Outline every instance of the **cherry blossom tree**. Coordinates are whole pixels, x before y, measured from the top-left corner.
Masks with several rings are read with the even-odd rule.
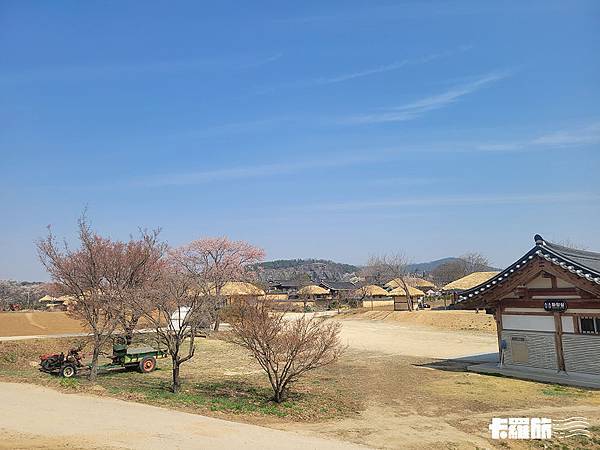
[[[215,297],[203,294],[204,289],[199,284],[197,279],[173,255],[177,252],[170,252],[165,258],[155,281],[152,285],[147,285],[144,295],[134,298],[138,313],[155,329],[159,343],[165,346],[171,358],[172,364],[172,379],[171,390],[175,393],[179,392],[181,387],[180,366],[194,357],[196,349],[196,337],[199,330],[208,329],[213,322],[216,314]]]
[[[57,289],[61,294],[70,296],[74,304],[68,313],[85,323],[92,337],[93,348],[91,366],[89,378],[92,382],[96,379],[98,371],[98,361],[101,349],[111,336],[118,324],[117,301],[114,291],[109,285],[108,274],[114,261],[114,243],[92,231],[84,215],[79,219],[78,226],[79,248],[71,249],[66,242],[60,246],[50,228],[46,238],[42,239],[37,242],[38,253],[42,263],[50,275]]]
[[[248,266],[263,260],[265,255],[263,250],[243,241],[233,241],[225,237],[215,237],[196,240],[176,250],[172,255],[196,280],[198,288],[203,290],[202,294],[215,297],[218,310],[226,304],[221,294],[222,289],[228,281],[246,281],[254,277]],[[218,332],[220,321],[218,311],[215,320],[214,330]]]

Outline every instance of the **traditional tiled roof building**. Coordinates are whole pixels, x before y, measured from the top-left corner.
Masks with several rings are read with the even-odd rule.
[[[557,381],[584,380],[583,383],[571,383],[600,387],[600,253],[570,248],[545,241],[540,235],[536,235],[534,247],[504,270],[486,281],[459,294],[456,308],[484,308],[494,313],[497,324],[501,366],[513,370],[513,374],[521,372],[529,378],[549,379],[544,374],[560,373],[561,378]]]

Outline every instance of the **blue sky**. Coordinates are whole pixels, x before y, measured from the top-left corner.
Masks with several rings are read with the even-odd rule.
[[[361,264],[372,254],[403,252],[415,262],[480,250],[497,266],[507,265],[532,245],[534,233],[600,250],[600,3],[593,1],[547,1],[536,2],[424,1],[258,2],[1,2],[0,7],[0,203],[0,278],[46,279],[36,256],[34,242],[51,223],[58,235],[73,238],[77,218],[86,206],[94,227],[103,234],[123,239],[140,227],[163,227],[163,237],[175,246],[202,236],[221,235],[247,240],[266,249],[268,258],[316,257]]]

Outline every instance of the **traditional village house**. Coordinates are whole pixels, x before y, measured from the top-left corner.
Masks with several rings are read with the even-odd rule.
[[[390,291],[388,295],[392,297],[394,301],[394,311],[407,311],[409,310],[407,294],[405,288],[402,286],[400,286]],[[414,287],[407,285],[408,293],[412,299],[413,305],[413,309],[417,309],[418,299],[425,296],[424,292]]]
[[[352,292],[357,288],[353,283],[345,281],[334,281],[326,280],[320,282],[319,286],[329,291],[331,295],[332,299],[340,300],[349,297]]]
[[[497,271],[488,271],[486,272],[474,272],[461,278],[449,283],[442,287],[443,292],[457,293],[457,294],[470,289],[483,283],[487,281],[491,278],[501,273]]]
[[[297,298],[298,292],[299,289],[308,284],[308,283],[296,280],[277,280],[275,281],[270,281],[268,288],[268,293],[273,294],[286,294],[290,298]]]
[[[42,302],[46,308],[51,311],[56,310],[65,310],[68,308],[69,304],[73,302],[73,297],[65,295],[60,297],[55,297],[48,295],[46,295],[38,300],[41,304]]]
[[[459,294],[457,308],[484,308],[494,314],[497,324],[500,359],[500,364],[487,364],[471,366],[471,370],[496,373],[544,381],[600,388],[600,254],[566,247],[548,242],[536,234],[534,247],[506,269],[488,280]]]
[[[379,286],[371,284],[372,285],[366,285],[356,289],[354,294],[356,298],[362,300],[362,306],[372,308],[376,306],[384,306],[393,305],[394,301],[386,290]]]
[[[245,298],[250,298],[265,297],[265,291],[253,284],[248,282],[238,281],[229,281],[224,284],[219,293],[226,299],[226,304],[231,304]],[[214,290],[210,293],[214,294]]]
[[[329,290],[324,288],[317,285],[309,285],[305,286],[298,290],[298,296],[303,302],[304,309],[306,306],[309,301],[316,303],[319,301],[327,301],[331,298]]]
[[[403,277],[404,281],[407,285],[418,289],[424,292],[431,290],[435,290],[436,288],[435,284],[428,280],[418,277]],[[402,281],[398,278],[394,278],[387,283],[383,286],[390,291],[402,286]]]
[[[447,284],[441,288],[442,294],[452,294],[451,303],[456,303],[459,294],[485,282],[499,273],[498,271],[487,271],[485,272],[474,272]],[[444,295],[444,306],[446,306],[447,295]]]

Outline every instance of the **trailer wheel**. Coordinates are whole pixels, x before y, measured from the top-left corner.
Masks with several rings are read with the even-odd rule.
[[[139,363],[139,368],[140,372],[144,373],[148,373],[153,371],[155,369],[156,365],[156,359],[153,357],[149,356],[149,357],[142,358],[144,359]]]
[[[61,368],[59,373],[61,377],[68,378],[74,377],[77,373],[77,369],[75,365],[71,364],[66,364],[61,367]]]

